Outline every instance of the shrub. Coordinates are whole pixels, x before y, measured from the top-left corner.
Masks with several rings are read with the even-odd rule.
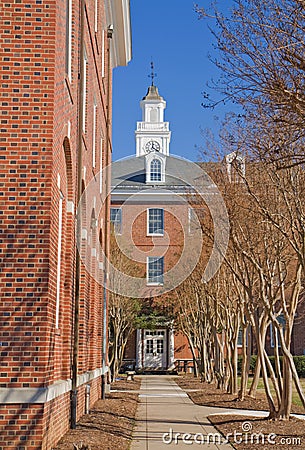
[[[301,377],[305,378],[305,355],[301,355],[303,356],[295,356],[293,357],[295,366],[299,377]]]
[[[299,377],[301,378],[305,378],[305,355],[300,355],[302,356],[293,356],[294,363]],[[255,366],[257,358],[257,355],[252,355],[250,361],[250,373],[253,373]],[[274,370],[275,370],[275,357],[273,356],[269,356],[269,359]],[[238,357],[238,372],[240,373],[241,371],[242,357]],[[280,357],[280,365],[282,365],[282,361],[283,357],[281,355]]]

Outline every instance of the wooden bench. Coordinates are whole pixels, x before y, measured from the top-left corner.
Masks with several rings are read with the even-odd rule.
[[[134,379],[135,371],[128,371],[126,372],[127,376],[127,381],[133,381]]]

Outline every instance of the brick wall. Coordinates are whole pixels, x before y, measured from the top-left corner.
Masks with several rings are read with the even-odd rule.
[[[188,234],[188,204],[182,205],[172,205],[159,203],[155,204],[143,200],[137,204],[131,201],[122,205],[113,203],[113,207],[122,207],[122,233],[127,242],[130,242],[133,249],[130,254],[137,261],[139,257],[137,250],[144,252],[154,252],[148,254],[155,256],[162,255],[164,251],[164,271],[167,272],[171,269],[179,262],[185,241],[184,231]],[[156,236],[152,237],[147,235],[147,208],[161,208],[164,207],[164,236]],[[192,355],[186,337],[180,333],[176,333],[174,350],[176,359],[192,359]],[[175,300],[175,294],[169,292],[163,295],[155,297],[152,304],[156,307],[156,311],[160,311],[160,315],[164,314],[163,306],[168,305],[169,310],[171,310],[171,305]],[[128,342],[124,357],[127,360],[135,360],[136,356],[136,337],[133,333]],[[138,263],[139,269],[136,276],[145,278],[147,270],[145,253],[143,259],[143,264]],[[159,288],[153,287],[147,287],[147,292],[154,292]],[[133,271],[135,263],[131,268]],[[144,305],[147,300],[143,300]]]
[[[14,0],[9,0],[1,5],[0,55],[0,104],[1,108],[0,163],[0,349],[1,366],[0,388],[45,388],[60,380],[71,379],[71,364],[75,281],[75,213],[77,201],[77,173],[79,101],[79,2],[72,0],[72,33],[71,78],[66,75],[66,0]],[[112,82],[107,70],[108,62],[105,10],[102,1],[98,0],[98,17],[96,30],[94,2],[85,1],[85,45],[87,61],[87,83],[85,131],[82,136],[83,154],[83,185],[85,189],[96,176],[96,191],[99,196],[99,179],[96,175],[106,163],[106,129],[107,113],[111,114],[111,91],[108,99],[108,83]],[[68,428],[70,420],[70,391],[48,402],[37,404],[0,404],[0,449],[50,449]],[[99,248],[99,230],[105,212],[105,207],[97,218],[98,224],[84,244],[86,248],[86,259],[81,269],[79,355],[79,375],[102,367],[102,288],[99,283],[101,255]],[[85,385],[79,387],[78,404],[78,419],[85,411]],[[100,395],[100,376],[91,382],[91,405]],[[97,253],[90,251],[96,245]],[[105,69],[102,73],[103,60]],[[59,251],[61,263],[59,268]]]

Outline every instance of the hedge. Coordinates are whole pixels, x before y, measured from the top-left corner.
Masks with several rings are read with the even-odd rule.
[[[305,378],[305,355],[300,355],[302,356],[293,356],[294,363],[299,377],[301,378]],[[254,370],[257,358],[257,355],[252,355],[250,359],[250,371],[253,372]],[[274,369],[275,369],[275,357],[273,356],[269,356],[269,359]],[[240,356],[238,359],[238,368],[239,374],[241,371],[241,367],[242,359]],[[282,364],[282,356],[280,356],[280,364]]]

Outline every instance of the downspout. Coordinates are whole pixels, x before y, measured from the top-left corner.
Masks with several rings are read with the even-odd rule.
[[[80,253],[81,243],[81,228],[82,224],[81,219],[81,211],[77,208],[76,226],[76,249],[75,272],[75,287],[74,310],[74,324],[73,347],[72,370],[71,408],[71,428],[76,429],[77,413],[77,398],[78,392],[77,387],[78,365],[79,341],[79,314],[80,292],[80,283],[81,261]],[[82,192],[82,165],[83,125],[84,81],[84,6],[85,8],[84,0],[80,0],[80,29],[79,72],[78,76],[79,84],[78,122],[78,143],[77,166],[77,207],[79,206]]]
[[[110,191],[109,187],[110,175],[110,165],[111,161],[109,157],[112,150],[110,143],[111,135],[110,130],[111,124],[110,91],[111,85],[110,81],[111,75],[111,63],[110,40],[112,39],[113,31],[113,26],[109,24],[107,31],[107,43],[108,41],[107,50],[108,55],[107,68],[107,108],[106,131],[106,171],[105,169],[106,181],[105,215],[104,252],[105,256],[104,271],[103,301],[103,334],[102,357],[102,377],[101,396],[104,401],[106,394],[106,369],[108,345],[107,346],[108,341],[107,337],[108,333],[107,308],[107,277],[108,271],[109,249],[109,225]]]

